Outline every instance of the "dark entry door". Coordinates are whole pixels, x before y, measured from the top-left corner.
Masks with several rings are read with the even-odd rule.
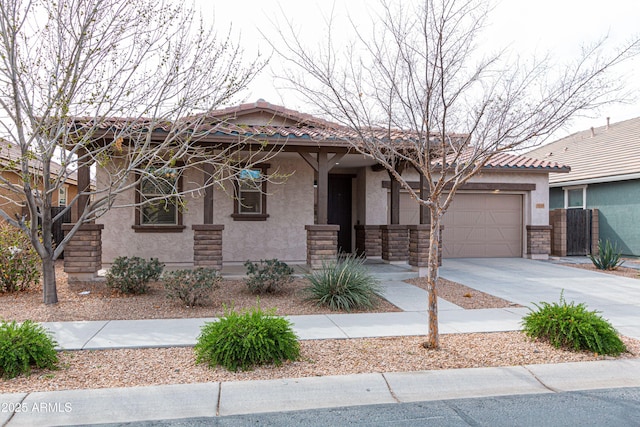
[[[338,250],[347,253],[351,252],[351,247],[352,206],[352,175],[329,175],[328,180],[328,224],[336,224],[340,226],[338,234]]]
[[[591,210],[571,208],[573,209],[567,209],[567,255],[586,255],[590,253],[591,239]]]

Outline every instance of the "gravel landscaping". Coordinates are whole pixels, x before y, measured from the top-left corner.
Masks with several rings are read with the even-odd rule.
[[[333,375],[373,372],[389,372],[499,366],[601,360],[602,356],[589,353],[577,353],[556,349],[545,343],[530,340],[518,332],[441,335],[441,349],[436,351],[421,347],[426,337],[408,337],[301,341],[302,358],[298,361],[286,363],[280,367],[269,366],[246,372],[232,373],[220,368],[214,370],[196,364],[192,348],[179,348],[61,352],[60,370],[55,371],[33,371],[31,376],[0,381],[0,393],[44,391],[71,389],[123,387],[217,381],[235,381]],[[41,303],[41,292],[38,288],[22,294],[0,296],[3,319],[48,321],[201,317],[217,316],[224,311],[222,303],[233,304],[236,309],[254,305],[257,297],[245,291],[242,281],[225,281],[223,288],[217,291],[215,303],[212,307],[188,308],[166,299],[160,287],[156,285],[150,294],[132,297],[120,295],[94,285],[87,296],[66,286],[66,277],[59,267],[58,284],[60,303],[52,308]],[[440,278],[437,289],[441,297],[468,309],[513,306],[509,302]],[[305,282],[298,278],[281,296],[262,296],[259,301],[263,308],[278,307],[278,314],[317,314],[328,312],[302,300],[300,293]],[[622,358],[636,357],[640,352],[640,341],[623,338],[629,350]],[[377,311],[399,311],[395,307],[383,301]],[[411,283],[421,287],[427,286],[423,279],[411,279]]]

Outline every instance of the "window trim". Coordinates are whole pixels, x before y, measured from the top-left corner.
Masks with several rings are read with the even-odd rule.
[[[57,203],[59,207],[66,207],[67,205],[69,189],[69,186],[65,184],[58,189],[58,203]],[[61,198],[61,193],[64,192],[64,199]],[[64,200],[64,204],[61,203],[62,200]]]
[[[564,209],[586,209],[587,203],[587,185],[582,185],[578,186],[563,187],[564,197]],[[569,207],[569,191],[582,190],[582,206],[575,206]]]
[[[183,223],[183,217],[182,210],[177,207],[177,224],[142,224],[141,220],[142,212],[142,206],[138,206],[141,202],[142,194],[141,188],[142,184],[142,180],[139,173],[136,173],[136,181],[138,181],[135,190],[135,204],[136,202],[134,224],[132,228],[136,232],[157,232],[161,233],[172,232],[182,232],[186,227]],[[183,177],[181,173],[178,178],[178,192],[181,192],[183,187]]]
[[[240,188],[239,179],[234,180],[234,211],[231,215],[234,221],[266,221],[269,216],[267,209],[267,180],[263,180],[261,184],[261,213],[240,213]],[[271,164],[261,163],[245,169],[249,169],[260,170],[262,175],[266,175],[267,171],[270,167]]]

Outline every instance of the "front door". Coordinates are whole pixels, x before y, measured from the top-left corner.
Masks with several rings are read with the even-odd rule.
[[[338,252],[351,253],[352,233],[352,175],[329,175],[328,180],[328,223],[341,226],[338,233]]]

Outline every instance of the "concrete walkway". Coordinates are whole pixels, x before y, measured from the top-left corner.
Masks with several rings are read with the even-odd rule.
[[[0,412],[0,425],[59,425],[125,422],[228,415],[382,403],[405,402],[517,394],[544,393],[614,387],[640,387],[640,359],[578,363],[398,373],[377,373],[331,377],[303,378],[266,381],[232,382],[111,389],[3,394],[0,399],[4,406],[18,410]],[[557,301],[563,288],[566,301],[586,302],[589,308],[601,310],[623,334],[640,339],[640,281],[525,259],[445,260],[440,273],[443,277],[526,306],[538,301]],[[383,280],[386,298],[404,311],[394,313],[337,314],[289,317],[300,339],[347,338],[427,334],[426,292],[401,280],[415,275],[407,267],[374,264],[369,268]],[[160,319],[131,321],[57,322],[44,324],[53,332],[61,347],[68,350],[184,346],[193,346],[203,323],[214,319]],[[440,299],[440,333],[482,332],[519,330],[521,317],[529,311],[525,308],[466,310]]]

